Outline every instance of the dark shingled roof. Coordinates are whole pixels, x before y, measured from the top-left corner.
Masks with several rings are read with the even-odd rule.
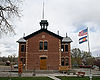
[[[25,37],[21,38],[16,42],[21,43],[25,43],[27,39],[28,39],[42,32],[46,32],[46,33],[51,35],[57,38],[62,40],[62,42],[67,42],[68,43],[72,42],[71,38],[67,36],[68,37],[62,37],[52,32],[47,30],[48,29],[41,29]]]
[[[23,38],[26,40],[42,32],[45,32],[53,36],[62,40],[63,37],[60,36],[52,32],[47,30],[48,29],[41,29],[37,31]]]

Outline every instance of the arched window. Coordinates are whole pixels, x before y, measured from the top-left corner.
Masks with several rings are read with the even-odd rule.
[[[61,51],[64,52],[68,52],[68,44],[62,44],[61,47]]]
[[[43,50],[43,41],[40,41],[39,44],[39,50]]]
[[[61,58],[61,65],[64,66],[64,58]]]
[[[65,65],[68,66],[69,64],[69,58],[66,58],[65,61],[66,62]]]
[[[61,51],[64,52],[64,45],[61,45]]]
[[[68,66],[69,64],[69,58],[61,58],[61,66]]]
[[[68,52],[68,45],[66,43],[65,48],[65,52]]]
[[[48,42],[46,41],[40,41],[39,44],[39,50],[48,50]]]
[[[21,52],[25,52],[26,50],[26,46],[25,45],[21,45]]]
[[[48,50],[48,42],[46,41],[44,41],[44,50]]]

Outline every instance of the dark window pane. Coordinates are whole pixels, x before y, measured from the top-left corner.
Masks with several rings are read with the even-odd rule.
[[[44,50],[47,50],[48,48],[48,42],[46,40],[44,43]]]
[[[25,63],[25,58],[21,58],[21,61],[24,65]]]
[[[65,51],[68,52],[68,45],[65,45]]]
[[[46,59],[46,57],[40,57],[40,59]]]
[[[26,45],[24,45],[24,50],[26,53]]]
[[[39,50],[43,50],[43,42],[40,42],[39,45]]]
[[[61,51],[65,52],[64,51],[64,45],[61,45]]]
[[[69,60],[70,59],[66,58],[66,66],[70,65],[69,64]]]
[[[21,45],[21,52],[24,52],[25,47],[23,46],[25,45]]]
[[[61,61],[61,65],[64,66],[64,58],[62,58]]]

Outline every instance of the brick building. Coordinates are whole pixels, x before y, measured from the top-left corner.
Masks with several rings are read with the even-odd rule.
[[[59,35],[52,32],[48,30],[47,31],[48,24],[47,20],[41,20],[40,24],[41,28],[41,29],[29,35],[19,39],[17,42],[19,43],[19,53],[18,62],[22,61],[23,64],[25,64],[25,69],[28,70],[34,70],[32,69],[39,70],[59,70],[60,67],[64,66],[70,68],[71,68],[71,59],[70,48],[70,44],[72,41],[66,34],[66,37],[62,37]]]

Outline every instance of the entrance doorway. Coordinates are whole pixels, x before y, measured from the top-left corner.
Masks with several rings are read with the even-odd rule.
[[[47,57],[40,57],[40,70],[47,70]]]

